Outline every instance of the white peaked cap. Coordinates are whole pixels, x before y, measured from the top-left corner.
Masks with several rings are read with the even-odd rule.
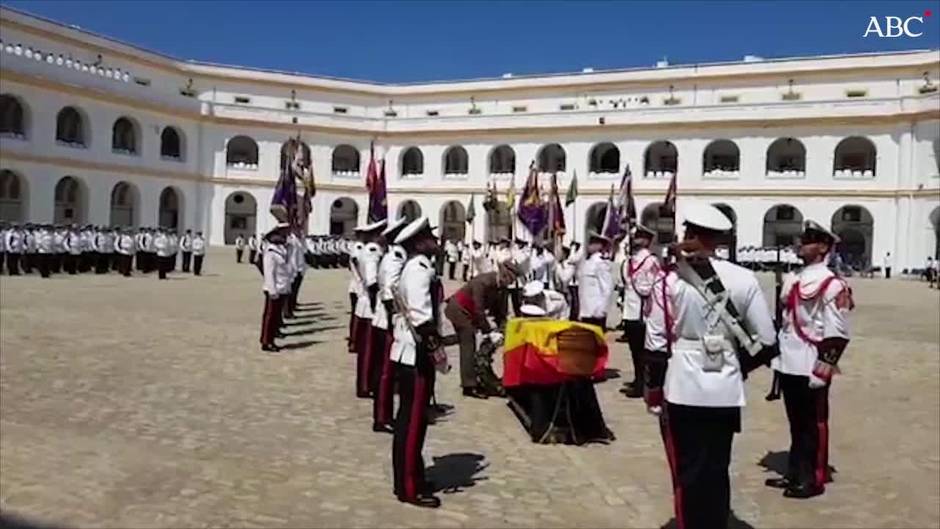
[[[527,297],[531,297],[536,296],[540,294],[544,291],[544,286],[542,282],[537,280],[528,282],[523,288],[523,296]]]
[[[537,305],[531,304],[525,304],[520,307],[521,315],[532,317],[546,316],[546,311],[541,307]]]
[[[425,229],[431,229],[428,217],[424,216],[411,222],[399,233],[394,242],[396,244],[400,244],[406,241]]]
[[[357,227],[354,231],[362,233],[367,233],[375,231],[381,229],[385,227],[387,223],[387,219],[383,219],[366,225]]]
[[[719,232],[726,232],[731,230],[733,226],[727,216],[714,206],[707,204],[701,204],[693,203],[683,208],[684,218],[684,223]]]
[[[389,223],[382,233],[383,236],[388,234],[398,228],[408,223],[408,219],[405,217],[401,217]]]

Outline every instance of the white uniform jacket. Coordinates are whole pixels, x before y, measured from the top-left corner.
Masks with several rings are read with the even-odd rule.
[[[371,242],[364,245],[359,254],[358,264],[357,268],[361,279],[360,294],[357,300],[357,305],[355,313],[357,317],[371,320],[374,316],[369,295],[369,288],[377,284],[379,264],[382,257],[382,249],[377,243]]]
[[[688,283],[680,279],[667,292],[675,308],[675,339],[668,365],[664,389],[665,400],[674,404],[703,407],[742,407],[746,404],[742,374],[734,346],[735,340],[725,325],[719,322],[703,296]],[[775,341],[773,323],[769,307],[754,273],[744,268],[726,261],[712,258],[711,264],[730,296],[730,301],[742,318],[745,331],[754,336],[763,345],[772,345]],[[721,362],[717,368],[706,370],[705,336]]]
[[[379,293],[374,316],[372,320],[372,325],[383,330],[387,330],[388,324],[388,317],[384,302],[394,300],[394,290],[397,286],[406,258],[406,253],[402,247],[396,245],[389,247],[387,252],[382,257],[379,265],[378,276]]]
[[[278,296],[290,294],[292,278],[289,270],[287,249],[284,245],[274,244],[267,244],[263,254],[263,272],[264,276],[263,285],[263,290],[270,295]]]
[[[170,241],[169,237],[165,234],[157,234],[154,238],[154,243],[155,251],[158,257],[169,257],[174,254],[170,245]]]
[[[610,262],[602,257],[601,252],[595,252],[578,264],[576,277],[578,281],[580,310],[579,318],[602,318],[606,316],[613,292],[613,281]]]
[[[191,242],[191,248],[194,255],[204,256],[206,252],[206,243],[204,238],[199,236],[195,236]]]
[[[823,262],[807,266],[797,275],[788,275],[782,289],[780,302],[784,304],[783,319],[779,335],[780,356],[773,359],[771,365],[774,370],[790,375],[810,376],[817,358],[817,344],[825,338],[850,338],[847,315],[852,306],[851,291],[845,281],[827,268]]]
[[[647,249],[641,248],[622,263],[621,273],[624,289],[622,301],[622,320],[635,321],[643,320],[646,307],[659,267],[656,257]]]
[[[393,319],[393,342],[390,353],[391,360],[404,365],[412,366],[416,365],[416,341],[404,318],[415,328],[434,319],[431,289],[436,273],[430,259],[423,255],[415,255],[406,262],[402,270],[397,289],[399,295],[405,306],[404,314],[396,314]]]
[[[357,242],[347,248],[349,259],[350,279],[348,285],[348,293],[355,294],[358,296],[362,296],[361,283],[359,276],[357,264],[360,252],[361,252],[364,246],[361,242]]]

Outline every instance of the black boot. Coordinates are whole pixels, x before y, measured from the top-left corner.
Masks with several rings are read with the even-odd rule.
[[[811,498],[823,494],[825,490],[823,486],[818,486],[813,483],[804,483],[800,484],[793,484],[784,490],[783,496],[788,498],[803,499]]]

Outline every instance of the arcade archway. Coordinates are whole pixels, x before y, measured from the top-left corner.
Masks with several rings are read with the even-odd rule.
[[[840,237],[841,241],[837,249],[844,263],[858,270],[868,269],[872,262],[873,218],[869,211],[864,207],[855,205],[847,205],[838,209],[833,215],[831,221],[831,230]]]
[[[347,237],[352,235],[358,221],[358,205],[354,200],[348,197],[342,197],[333,201],[330,213],[330,234]]]
[[[237,191],[232,193],[226,198],[225,207],[225,216],[224,239],[225,244],[234,244],[236,238],[240,235],[247,239],[256,233],[256,226],[257,206],[255,198],[249,192]]]

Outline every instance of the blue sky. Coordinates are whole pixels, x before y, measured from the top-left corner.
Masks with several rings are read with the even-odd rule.
[[[803,1],[775,2],[446,2],[266,2],[72,1],[2,1],[6,5],[181,58],[323,75],[388,82],[494,77],[508,72],[523,74],[648,66],[665,57],[673,64],[738,60],[747,54],[776,57],[908,49],[940,48],[940,1],[846,2]],[[922,16],[927,9],[933,11],[923,25],[911,26],[924,32],[920,38],[862,38],[871,16]]]

